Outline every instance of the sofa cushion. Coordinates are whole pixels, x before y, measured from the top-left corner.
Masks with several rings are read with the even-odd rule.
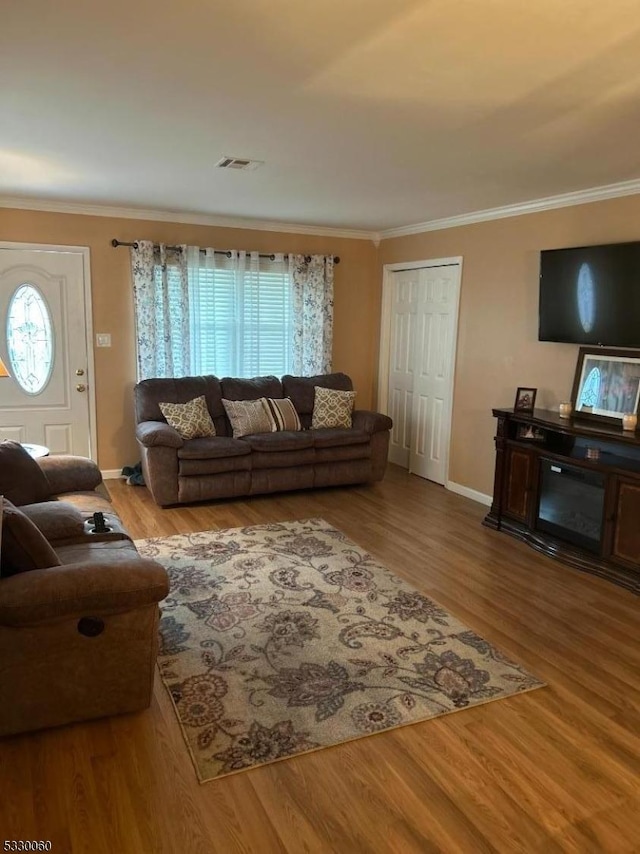
[[[131,540],[127,538],[122,538],[118,540],[95,540],[87,536],[83,541],[58,547],[57,553],[62,565],[85,564],[89,566],[93,563],[108,564],[115,564],[125,562],[136,562],[141,560],[140,556]]]
[[[268,452],[294,451],[313,447],[313,438],[308,432],[288,431],[281,431],[281,432],[258,434],[245,436],[241,441],[247,444],[253,451]]]
[[[228,435],[227,422],[222,404],[222,395],[220,381],[217,377],[210,375],[174,378],[155,378],[143,380],[136,385],[134,390],[136,423],[165,420],[159,406],[159,402],[185,403],[204,394],[208,411],[213,419],[217,435]]]
[[[315,463],[319,466],[324,463],[330,463],[364,459],[370,459],[372,455],[371,442],[355,444],[331,446],[329,447],[320,447],[316,446],[314,449],[315,457]]]
[[[177,499],[180,503],[202,501],[208,501],[213,499],[226,498],[249,494],[252,476],[250,470],[230,471],[219,473],[214,478],[209,475],[197,476],[178,477],[178,494]]]
[[[82,456],[62,454],[54,454],[49,456],[39,458],[37,463],[47,479],[49,496],[53,496],[68,492],[94,490],[102,485],[102,474],[97,464],[92,460]]]
[[[332,429],[313,429],[307,432],[312,439],[315,448],[325,448],[366,443],[370,441],[370,436],[366,431],[353,428],[334,428]]]
[[[198,438],[189,440],[185,442],[182,448],[178,449],[177,454],[179,459],[187,459],[192,460],[225,458],[231,456],[238,456],[250,453],[250,449],[243,441],[229,437],[212,437],[210,438]]]
[[[230,456],[222,456],[214,458],[202,459],[180,459],[178,462],[178,477],[198,477],[215,474],[216,475],[223,473],[234,471],[249,471],[252,466],[253,453],[246,453],[242,455]]]
[[[0,494],[4,495],[7,500],[18,506],[44,500],[52,493],[45,474],[37,463],[20,443],[8,440],[0,442]]]
[[[300,419],[293,403],[289,398],[263,398],[263,404],[272,423],[272,429],[275,431],[298,431],[302,429]]]
[[[286,468],[266,468],[252,471],[250,489],[250,495],[265,493],[311,488],[314,482],[314,465],[297,465]]]
[[[86,514],[81,513],[79,509],[69,502],[52,500],[28,505],[22,508],[24,513],[38,528],[48,541],[65,540],[83,536]]]
[[[203,395],[183,404],[166,402],[160,402],[159,406],[169,425],[175,429],[184,440],[202,437],[216,436],[215,426],[207,409],[205,396]]]
[[[235,401],[248,400],[256,400],[263,397],[280,398],[284,397],[282,384],[279,378],[272,376],[266,376],[249,379],[224,377],[221,381],[222,399]]]
[[[345,391],[353,391],[353,385],[349,376],[340,372],[336,373],[304,377],[285,375],[282,380],[284,395],[292,400],[296,410],[303,420],[303,426],[309,426],[304,421],[304,416],[310,416],[313,411],[315,398],[315,387],[330,388]]]
[[[263,398],[252,400],[228,400],[223,397],[223,404],[232,427],[233,438],[237,439],[252,434],[273,432],[273,423],[264,405]]]
[[[79,511],[84,519],[99,511],[114,517],[114,509],[109,499],[95,491],[63,493],[53,499],[51,503],[56,503],[56,501],[64,502],[71,505]]]
[[[118,688],[129,694],[153,667],[155,660],[156,611],[152,609],[147,620],[140,609],[152,606],[167,595],[169,588],[167,571],[158,563],[138,556],[130,542],[127,550],[130,557],[126,562],[105,560],[107,550],[117,552],[120,542],[92,549],[87,563],[73,566],[63,565],[3,580],[0,607],[0,624],[17,628],[16,643],[20,632],[24,634],[11,663],[3,659],[4,677],[31,662],[34,703],[21,706],[24,710],[56,706],[60,696],[50,698],[39,688],[56,685],[60,692],[67,686],[72,721],[85,712],[87,703],[93,705],[92,689],[112,695]],[[88,642],[76,629],[78,616],[100,616],[108,626],[100,638],[112,641],[106,648],[95,649],[90,640],[86,659],[77,659],[78,646]],[[132,666],[136,675],[126,687],[116,677],[122,670],[127,674]],[[55,679],[47,678],[52,667],[56,668]],[[126,618],[128,626],[122,624],[121,618]],[[123,699],[115,696],[117,704]]]
[[[371,479],[371,459],[363,458],[359,458],[346,461],[333,461],[323,464],[316,464],[314,468],[314,487],[334,486],[348,484],[363,483]]]
[[[2,524],[2,539],[0,559],[0,576],[6,577],[19,573],[38,569],[42,569],[60,565],[60,561],[57,555],[43,534],[29,518],[9,500],[5,499],[3,503]]]
[[[313,447],[301,448],[303,449],[287,450],[277,452],[271,449],[267,452],[263,452],[254,450],[250,457],[252,472],[263,469],[290,468],[296,466],[314,465],[316,458],[316,451]]]
[[[343,391],[323,388],[318,386],[315,390],[315,400],[311,425],[312,429],[347,428],[352,428],[352,413],[356,393],[352,391]]]

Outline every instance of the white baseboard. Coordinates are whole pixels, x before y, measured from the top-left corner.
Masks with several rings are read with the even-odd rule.
[[[118,479],[122,477],[121,471],[120,469],[114,470],[102,470],[101,473],[104,480],[111,479]]]
[[[447,489],[484,505],[489,506],[492,504],[492,496],[480,492],[452,481],[447,481],[446,486]]]

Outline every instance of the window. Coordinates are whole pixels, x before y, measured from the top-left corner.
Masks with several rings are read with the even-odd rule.
[[[333,258],[320,255],[259,255],[254,253],[201,250],[197,246],[175,247],[140,240],[132,245],[131,266],[136,326],[138,379],[213,374],[220,376],[248,377],[267,374],[296,373],[310,375],[330,372],[333,325]]]
[[[191,323],[191,366],[195,374],[214,374],[219,377],[227,376],[248,377],[270,374],[278,376],[292,371],[292,305],[291,280],[288,261],[281,256],[275,256],[275,260],[241,253],[236,258],[226,258],[223,254],[201,253],[199,266],[189,268],[189,288]]]
[[[22,284],[14,293],[9,304],[7,320],[7,340],[9,359],[16,380],[25,393],[36,395],[41,392],[49,381],[53,367],[53,336],[51,319],[47,304],[38,290],[31,284]]]

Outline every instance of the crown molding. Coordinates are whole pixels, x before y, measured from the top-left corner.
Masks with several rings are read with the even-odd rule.
[[[379,238],[384,240],[396,237],[411,235],[522,215],[631,195],[640,194],[640,178],[627,181],[543,198],[515,204],[478,211],[401,227],[387,229],[380,231]]]
[[[377,248],[382,240],[463,226],[473,224],[632,195],[640,194],[640,178],[627,181],[523,202],[379,231],[307,225],[237,217],[89,204],[23,197],[0,196],[0,208],[9,208],[90,216],[168,222],[186,224],[344,238],[371,241]]]
[[[23,197],[0,196],[0,208],[7,208],[90,216],[168,222],[175,223],[289,233],[317,236],[323,236],[375,241],[379,239],[379,234],[374,231],[341,228],[326,226],[315,226],[274,221],[203,214],[89,204]]]

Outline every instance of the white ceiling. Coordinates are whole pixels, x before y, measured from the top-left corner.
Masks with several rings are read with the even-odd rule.
[[[98,4],[90,0],[2,0],[0,34],[0,195],[252,218],[313,225],[379,230],[640,178],[640,20],[638,0],[283,0],[181,0],[113,0]],[[216,171],[214,165],[223,154],[265,160],[255,172]]]

